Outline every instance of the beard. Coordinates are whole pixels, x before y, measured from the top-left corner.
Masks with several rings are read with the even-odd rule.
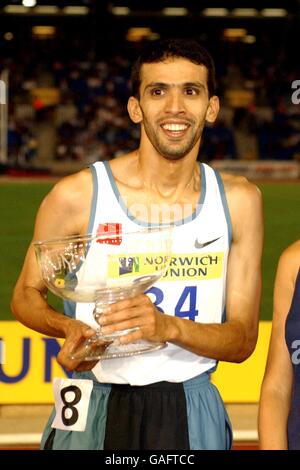
[[[145,132],[150,142],[157,152],[165,158],[169,160],[178,160],[184,158],[195,146],[200,140],[204,126],[204,122],[197,129],[195,122],[191,120],[187,121],[190,127],[189,128],[186,135],[182,138],[172,142],[168,141],[168,138],[162,134],[163,132],[161,128],[158,123],[156,128],[150,123],[143,114],[143,124]]]

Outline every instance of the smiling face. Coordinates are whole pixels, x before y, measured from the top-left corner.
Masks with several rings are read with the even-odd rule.
[[[178,58],[172,58],[163,62],[142,64],[141,74],[140,101],[131,96],[128,105],[128,109],[130,116],[135,123],[141,122],[141,142],[148,141],[160,155],[170,160],[182,159],[194,149],[197,153],[205,121],[212,122],[216,119],[219,107],[217,96],[208,97],[207,78],[207,71],[205,66],[195,64],[186,59]]]

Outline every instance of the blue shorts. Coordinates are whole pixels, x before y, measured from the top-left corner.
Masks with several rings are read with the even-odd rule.
[[[87,408],[87,415],[85,429],[81,431],[55,429],[51,427],[56,413],[53,410],[42,437],[41,448],[46,449],[77,450],[217,450],[230,449],[232,444],[232,434],[231,425],[225,407],[217,389],[210,381],[208,373],[204,373],[199,376],[181,383],[160,382],[145,386],[139,386],[93,383]],[[75,375],[81,379],[85,377],[84,373]]]

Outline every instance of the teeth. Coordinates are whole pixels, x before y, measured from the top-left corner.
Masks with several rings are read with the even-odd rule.
[[[170,131],[182,131],[186,129],[187,129],[188,126],[183,124],[165,124],[161,126],[163,127],[163,128]]]

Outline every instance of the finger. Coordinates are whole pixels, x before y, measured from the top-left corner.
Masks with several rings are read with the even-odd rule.
[[[144,338],[142,330],[139,327],[137,330],[133,332],[119,337],[118,340],[120,344],[127,344],[141,339]]]
[[[103,328],[101,328],[101,334],[106,335],[112,334],[112,333],[121,331],[134,328],[138,328],[141,327],[141,321],[138,319],[133,319],[135,320],[130,320],[111,325]]]
[[[95,335],[96,334],[96,330],[90,327],[86,328],[83,332],[83,335],[85,338],[89,338]]]
[[[113,314],[114,313],[118,311],[129,309],[133,307],[137,306],[141,304],[145,304],[147,302],[147,298],[149,302],[150,301],[148,297],[144,294],[140,294],[140,295],[127,299],[119,301],[110,305],[110,307],[107,311],[107,315]]]
[[[145,316],[145,309],[139,306],[137,307],[133,307],[128,310],[124,310],[120,312],[117,312],[113,314],[107,315],[106,314],[102,316],[98,319],[98,323],[103,327],[104,326],[110,325],[127,320],[142,317],[140,316]]]
[[[72,359],[75,359],[88,365],[88,362],[97,361],[102,357],[105,352],[106,348],[111,344],[112,340],[103,339],[97,335],[91,340],[86,340],[74,350],[72,354],[70,354]]]
[[[60,352],[57,357],[57,362],[62,366],[68,371],[73,371],[78,367],[81,362],[81,360],[74,360],[70,358],[68,354],[66,356],[65,354]]]
[[[68,338],[65,342],[58,356],[58,362],[69,370],[75,370],[82,363],[82,359],[89,351],[84,346],[89,344],[88,338],[95,335],[95,331],[90,328],[90,331],[86,330],[87,337],[80,335],[76,336],[72,338]],[[89,343],[93,345],[93,342]]]

